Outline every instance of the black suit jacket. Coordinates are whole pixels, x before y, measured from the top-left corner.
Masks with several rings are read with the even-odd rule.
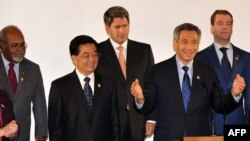
[[[78,77],[75,71],[52,82],[49,97],[49,133],[50,141],[110,141],[119,140],[119,133],[118,110],[116,92],[116,87],[115,82],[111,79],[107,77],[98,75],[99,74],[95,73],[95,85],[93,101],[92,114],[90,111]]]
[[[213,68],[206,65],[200,63],[194,60],[193,65],[193,74],[190,98],[186,113],[183,104],[182,95],[177,68],[176,60],[175,56],[156,65],[154,65],[145,84],[144,94],[145,98],[145,102],[140,112],[145,113],[153,109],[157,106],[159,114],[155,131],[154,136],[154,141],[168,141],[176,139],[180,139],[186,131],[186,135],[210,135],[209,121],[210,105],[218,112],[223,112],[223,107],[220,101],[220,97],[219,90],[221,93],[222,89],[213,85],[219,83],[217,76]],[[225,104],[225,112],[227,113],[232,111],[232,110],[239,105],[234,101],[233,97],[231,93],[223,97]]]
[[[126,63],[127,67],[127,79],[124,78],[117,56],[111,43],[109,39],[99,44],[99,52],[101,53],[101,57],[98,64],[97,71],[103,74],[110,76],[115,79],[118,87],[118,97],[119,111],[121,127],[122,134],[126,126],[127,111],[129,114],[129,118],[132,136],[137,139],[144,139],[145,129],[145,116],[136,112],[133,106],[133,98],[130,93],[130,87],[135,78],[138,78],[143,86],[145,78],[154,62],[154,60],[151,48],[149,44],[142,43],[130,40],[128,40],[127,49],[127,58]],[[126,111],[127,103],[129,104],[130,110]]]
[[[13,105],[9,96],[6,91],[0,89],[0,109],[2,112],[2,127],[0,127],[1,128],[3,127],[13,120],[15,120],[15,118],[13,110]],[[5,137],[2,137],[2,140],[5,141],[10,141],[10,139]]]

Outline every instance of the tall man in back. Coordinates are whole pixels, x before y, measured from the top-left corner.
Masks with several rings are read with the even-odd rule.
[[[146,133],[146,136],[151,136],[154,129],[155,122],[145,122],[145,116],[136,112],[133,106],[132,102],[134,98],[130,94],[130,86],[135,77],[136,78],[140,79],[142,86],[145,78],[148,73],[150,68],[154,63],[153,52],[152,54],[151,46],[148,44],[138,42],[128,39],[129,30],[130,28],[129,19],[129,15],[128,11],[124,8],[119,6],[115,6],[110,8],[105,12],[104,16],[104,20],[106,32],[109,36],[109,39],[100,43],[100,49],[101,57],[98,66],[97,71],[104,74],[110,76],[116,80],[118,87],[118,96],[119,112],[121,128],[121,136],[124,141],[143,141]]]
[[[47,137],[47,111],[46,102],[43,83],[41,72],[39,66],[33,62],[24,57],[27,45],[25,41],[21,30],[15,26],[11,25],[7,26],[0,31],[0,45],[1,49],[0,56],[0,88],[4,89],[8,92],[13,103],[15,116],[16,120],[20,127],[19,132],[20,130],[18,141],[29,141],[30,139],[31,110],[31,108],[33,109],[34,116],[35,122],[35,135],[36,141],[45,141]],[[32,103],[33,107],[30,106]]]
[[[198,53],[196,57],[198,60],[209,65],[213,66],[219,78],[221,86],[224,90],[225,93],[229,91],[235,77],[238,73],[245,78],[248,87],[250,84],[249,80],[250,76],[250,55],[245,51],[233,45],[230,40],[231,39],[233,24],[233,16],[229,11],[225,10],[217,10],[212,14],[211,19],[211,32],[214,38],[214,43]],[[244,101],[238,108],[228,115],[216,113],[213,113],[215,122],[215,134],[223,134],[223,130],[224,124],[241,124],[245,123],[246,119],[246,113],[250,103],[250,89],[246,89],[243,93]],[[223,66],[228,62],[228,70]],[[223,54],[225,49],[225,55]]]

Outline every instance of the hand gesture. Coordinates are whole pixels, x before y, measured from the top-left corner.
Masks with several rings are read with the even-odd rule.
[[[0,129],[1,135],[7,137],[12,137],[16,135],[14,134],[16,134],[18,130],[18,126],[15,120],[13,120],[10,122],[2,128]]]
[[[141,86],[140,87],[139,80],[138,79],[134,79],[136,80],[132,83],[131,88],[131,95],[135,97],[137,103],[142,104],[144,102],[144,98]]]
[[[237,74],[233,82],[232,89],[233,90],[231,90],[234,96],[239,96],[243,91],[246,86],[245,82],[243,77],[242,77],[238,74]]]

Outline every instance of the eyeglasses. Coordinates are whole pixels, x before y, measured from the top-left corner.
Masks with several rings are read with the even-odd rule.
[[[27,44],[25,42],[19,43],[11,43],[5,42],[7,45],[13,49],[21,48],[22,49],[26,49],[27,48]]]
[[[84,59],[89,59],[90,57],[95,58],[100,58],[101,54],[96,52],[94,53],[89,54],[91,53],[84,53],[81,55],[77,55],[80,57]]]

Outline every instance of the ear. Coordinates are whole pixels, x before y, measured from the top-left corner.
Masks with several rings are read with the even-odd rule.
[[[73,55],[71,55],[71,58],[72,62],[74,65],[75,67],[77,64],[77,56]]]
[[[176,40],[174,38],[173,41],[173,48],[175,52],[176,52],[178,44]]]
[[[212,25],[210,25],[210,31],[213,35],[213,30],[214,26]]]
[[[106,24],[105,25],[106,34],[109,35],[110,26]]]

